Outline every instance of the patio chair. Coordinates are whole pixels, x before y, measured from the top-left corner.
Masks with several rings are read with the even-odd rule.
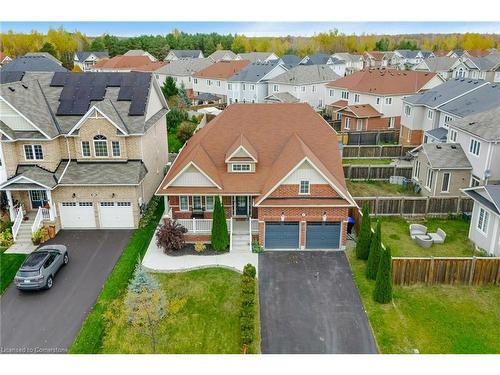
[[[441,244],[445,242],[446,234],[441,228],[438,228],[436,232],[437,233],[428,233],[428,234],[431,238],[435,244]]]
[[[427,227],[423,225],[419,224],[412,224],[409,226],[410,234],[411,238],[414,240],[416,235],[423,235],[427,234]]]
[[[433,245],[433,241],[431,237],[427,235],[423,234],[417,234],[414,239],[417,244],[421,247],[425,248],[429,248]]]

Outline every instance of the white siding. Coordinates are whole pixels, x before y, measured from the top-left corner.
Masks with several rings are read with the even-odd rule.
[[[191,166],[186,169],[182,174],[175,179],[171,186],[214,186],[214,184],[204,175],[195,167],[191,165]]]
[[[469,239],[477,246],[487,251],[491,255],[500,256],[500,217],[475,201],[470,224],[469,235]],[[478,219],[480,207],[489,212],[489,216],[487,232],[483,234],[477,227]]]
[[[146,117],[146,121],[152,116],[162,109],[163,107],[161,100],[154,86],[153,80],[151,83],[150,91],[150,95],[147,104]]]
[[[34,127],[14,110],[2,99],[0,102],[0,120],[4,122],[7,126],[13,130],[18,131],[29,131],[36,130]]]
[[[297,168],[282,184],[299,184],[301,180],[308,180],[312,184],[329,184],[317,171],[317,170],[306,161],[304,161],[302,165]]]

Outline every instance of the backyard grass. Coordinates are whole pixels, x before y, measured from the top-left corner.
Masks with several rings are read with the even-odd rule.
[[[408,190],[401,185],[393,184],[383,181],[358,181],[346,180],[347,187],[349,191],[353,197],[372,197],[381,196],[385,197],[390,196],[416,196],[420,195],[411,190]]]
[[[448,219],[428,218],[424,220],[416,221],[408,221],[400,217],[378,217],[382,224],[382,242],[391,248],[392,256],[413,256],[418,257],[425,256],[448,257],[456,257],[480,255],[474,251],[474,248],[468,238],[469,222],[458,219]],[[430,248],[426,249],[419,246],[412,240],[409,234],[409,227],[410,223],[418,223],[427,226],[429,232],[436,232],[437,228],[443,229],[446,233],[445,243],[441,244],[433,244]],[[372,219],[373,224],[375,219]]]
[[[414,353],[416,349],[420,353],[452,353],[456,354],[477,353],[500,353],[500,324],[500,286],[479,287],[457,286],[442,285],[429,287],[420,285],[409,287],[394,287],[394,301],[386,305],[375,303],[372,298],[374,282],[366,280],[365,273],[366,262],[356,259],[354,252],[351,248],[348,255],[354,277],[376,338],[381,353]]]
[[[17,271],[25,259],[27,255],[23,254],[6,254],[3,252],[7,249],[4,247],[0,247],[0,296],[5,291],[12,281]]]
[[[157,346],[157,353],[184,353],[188,354],[203,353],[218,353],[222,354],[241,353],[239,315],[240,293],[240,273],[221,268],[210,268],[180,273],[157,273],[153,274],[160,284],[165,294],[167,301],[174,300],[178,303],[182,301],[180,310],[173,315],[164,319],[157,330],[162,334]],[[124,314],[123,302],[119,307],[118,311],[106,325],[106,330],[103,342],[102,353],[151,353],[151,347],[150,340],[145,336],[130,328],[126,319],[120,319],[119,314]],[[260,340],[259,338],[250,352],[259,352]]]
[[[354,159],[344,158],[346,159],[342,159],[342,164],[345,165],[351,165],[349,164],[356,165],[389,165],[392,161],[392,159]]]

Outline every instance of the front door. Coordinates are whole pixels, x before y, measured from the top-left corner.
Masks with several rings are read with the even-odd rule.
[[[47,195],[45,190],[31,190],[30,193],[30,197],[32,209],[37,209],[40,207],[42,207],[47,200]]]
[[[248,197],[246,196],[236,196],[235,199],[235,215],[238,216],[247,216],[248,214]]]

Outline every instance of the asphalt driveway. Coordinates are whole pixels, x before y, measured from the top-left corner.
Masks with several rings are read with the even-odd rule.
[[[351,271],[345,253],[339,251],[297,252],[286,251],[259,253],[259,285],[261,318],[262,353],[377,353],[376,345],[357,289],[352,278]]]
[[[0,298],[0,352],[17,353],[65,353],[72,343],[89,311],[95,302],[107,277],[121,254],[132,232],[128,230],[62,230],[50,243],[57,243],[67,245],[70,257],[70,263],[61,269],[55,277],[53,289],[36,292],[19,292],[12,283]]]

